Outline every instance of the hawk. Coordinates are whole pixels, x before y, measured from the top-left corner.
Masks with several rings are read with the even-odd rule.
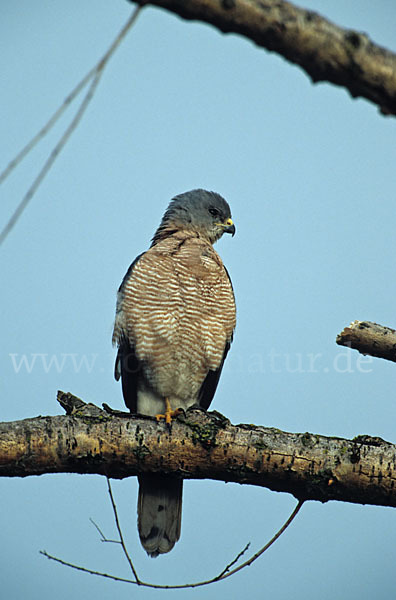
[[[235,233],[229,205],[219,194],[201,189],[197,189],[178,195],[172,199],[152,240],[150,248],[136,258],[129,268],[118,291],[113,341],[118,347],[115,369],[115,380],[121,379],[124,401],[131,413],[154,416],[170,424],[173,416],[196,405],[207,411],[213,398],[227,353],[230,347],[236,322],[236,311],[233,290],[229,275],[213,245],[224,233]],[[140,474],[139,478],[138,527],[141,543],[148,554],[153,557],[169,552],[180,537],[183,480],[164,474]]]

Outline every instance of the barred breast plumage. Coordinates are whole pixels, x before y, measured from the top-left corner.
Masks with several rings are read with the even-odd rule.
[[[141,363],[146,381],[160,400],[168,396],[172,406],[187,408],[197,402],[200,388],[209,370],[215,371],[220,367],[226,342],[231,340],[235,322],[235,304],[231,284],[221,259],[208,242],[183,232],[177,232],[154,246],[141,257],[120,291],[119,313],[114,334],[116,341],[122,332],[134,346],[137,359]],[[140,410],[138,397],[137,412],[156,415],[157,406],[151,406],[149,410]]]

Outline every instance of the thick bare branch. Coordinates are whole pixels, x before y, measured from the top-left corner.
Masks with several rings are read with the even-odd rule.
[[[68,416],[40,417],[0,424],[0,476],[24,476],[60,472],[89,473],[103,474],[113,478],[122,478],[146,471],[172,473],[181,477],[197,479],[207,478],[261,486],[278,491],[287,492],[302,500],[338,500],[359,503],[396,506],[396,447],[380,438],[360,436],[352,440],[333,438],[307,433],[288,433],[275,429],[252,425],[233,425],[222,415],[200,411],[190,411],[174,423],[171,432],[151,418],[115,417],[90,404],[85,404],[71,395],[60,392],[58,398],[64,406],[68,403]]]
[[[372,322],[355,320],[339,334],[336,339],[337,344],[349,347],[357,350],[362,354],[377,357],[396,362],[396,331],[388,327],[382,326]]]
[[[289,61],[302,67],[314,82],[325,81],[347,88],[353,97],[363,97],[378,105],[382,113],[396,115],[396,55],[372,42],[367,35],[356,31],[341,28],[312,11],[302,9],[282,0],[152,0],[137,0],[138,5],[152,4],[173,12],[186,19],[200,20],[212,24],[224,33],[236,33],[247,37],[260,46],[280,54]]]

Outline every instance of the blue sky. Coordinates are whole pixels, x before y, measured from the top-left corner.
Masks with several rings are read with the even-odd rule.
[[[113,379],[114,352],[111,337],[117,287],[134,256],[146,249],[172,195],[200,186],[221,193],[230,203],[238,235],[222,239],[216,246],[232,277],[237,299],[238,323],[234,343],[212,406],[236,423],[255,423],[287,430],[347,437],[368,433],[395,442],[394,365],[335,346],[335,336],[353,319],[369,319],[395,328],[395,120],[382,118],[374,106],[328,84],[313,85],[299,68],[237,36],[221,34],[211,26],[186,22],[164,11],[147,7],[109,65],[84,119],[1,250],[2,304],[1,392],[3,421],[59,413],[55,392],[61,388],[94,403],[123,408],[121,388]],[[0,569],[5,598],[111,598],[157,598],[162,592],[131,588],[66,569],[39,556],[40,549],[85,566],[124,576],[129,575],[118,547],[101,543],[88,517],[92,517],[110,537],[115,534],[105,480],[98,476],[56,475],[22,479],[0,479],[2,506],[0,521],[4,549]],[[258,563],[227,581],[208,588],[172,593],[184,598],[250,597],[297,598],[389,599],[394,592],[396,523],[393,509],[334,503],[307,503],[290,529]],[[105,51],[133,8],[122,0],[14,2],[3,0],[1,14],[0,166],[4,166],[39,129],[76,84]],[[141,577],[162,583],[194,581],[217,573],[249,541],[255,551],[278,529],[296,504],[293,497],[247,486],[209,481],[185,482],[182,538],[171,553],[154,561],[146,557],[138,542],[136,528],[136,481],[132,479],[113,484],[127,541]],[[343,26],[367,32],[376,43],[395,50],[396,7],[392,1],[331,2],[323,0],[303,3]],[[73,114],[72,110],[1,187],[0,223],[6,222]]]

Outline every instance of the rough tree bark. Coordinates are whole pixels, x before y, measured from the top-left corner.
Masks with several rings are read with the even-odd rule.
[[[336,339],[337,344],[349,347],[358,350],[361,354],[368,355],[396,362],[396,330],[368,321],[361,321],[355,320],[339,334]]]
[[[396,55],[372,42],[366,34],[353,30],[343,29],[312,11],[302,9],[281,0],[135,0],[138,5],[154,5],[171,11],[186,19],[203,21],[211,24],[224,33],[235,33],[245,36],[260,46],[280,54],[289,61],[298,65],[304,69],[313,82],[326,81],[346,88],[353,97],[363,97],[378,105],[382,113],[388,115],[396,115]]]
[[[374,438],[365,435],[349,440],[310,434],[288,433],[275,429],[252,425],[233,426],[225,417],[215,412],[191,411],[173,423],[172,431],[168,432],[165,426],[148,417],[116,416],[84,402],[69,394],[59,392],[58,399],[69,415],[33,418],[15,422],[0,423],[0,475],[12,477],[64,472],[101,474],[114,478],[122,478],[146,471],[171,473],[184,478],[208,478],[266,487],[272,490],[291,493],[298,499],[326,501],[339,500],[357,503],[396,506],[396,447],[380,438]]]

